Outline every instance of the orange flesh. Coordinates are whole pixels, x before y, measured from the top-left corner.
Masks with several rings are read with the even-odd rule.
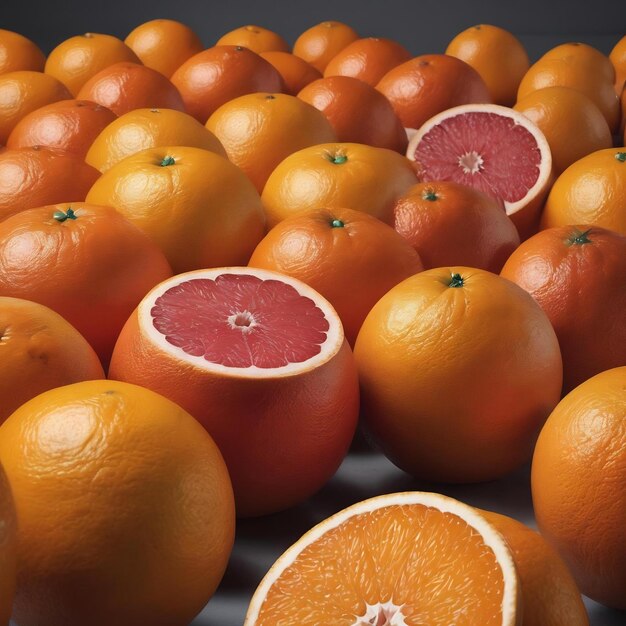
[[[392,601],[399,608],[407,626],[496,626],[502,624],[503,575],[492,549],[485,545],[481,535],[460,517],[421,505],[393,505],[351,517],[304,549],[271,587],[259,612],[256,626],[319,626],[324,625],[353,626],[369,605]]]

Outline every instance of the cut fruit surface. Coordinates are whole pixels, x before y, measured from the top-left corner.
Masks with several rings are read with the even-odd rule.
[[[552,160],[548,144],[542,132],[522,114],[502,106],[481,104],[455,107],[439,114],[427,121],[410,140],[406,156],[417,163],[420,177],[422,181],[452,181],[475,188],[499,200],[518,227],[530,228],[532,223],[537,220],[541,202],[547,190],[551,176]]]
[[[518,578],[510,551],[501,535],[471,507],[443,495],[421,492],[407,492],[376,497],[349,507],[316,526],[284,553],[261,582],[248,609],[245,626],[319,626],[331,624],[335,626],[471,626],[511,626],[521,621],[518,611]]]

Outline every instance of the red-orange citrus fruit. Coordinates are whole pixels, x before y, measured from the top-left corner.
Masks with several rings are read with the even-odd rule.
[[[359,37],[355,30],[343,23],[335,21],[324,21],[303,32],[297,39],[293,48],[293,53],[308,62],[323,73],[330,60],[344,48]]]
[[[257,53],[273,51],[289,52],[289,46],[283,37],[276,33],[264,27],[253,25],[246,25],[237,28],[225,34],[217,41],[216,45],[223,45],[242,46]]]
[[[45,56],[39,47],[33,42],[19,33],[4,29],[0,29],[0,74],[16,71],[43,71],[45,62]]]

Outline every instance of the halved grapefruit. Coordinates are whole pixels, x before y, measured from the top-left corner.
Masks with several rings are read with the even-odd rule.
[[[238,514],[247,516],[271,513],[302,501],[320,488],[334,473],[348,449],[356,427],[359,404],[359,390],[355,364],[338,316],[326,299],[302,282],[272,271],[242,267],[230,267],[183,273],[158,285],[145,297],[122,331],[115,348],[109,374],[111,378],[139,384],[172,399],[197,418],[215,439],[226,461],[233,482]]]
[[[521,622],[519,581],[512,555],[503,537],[474,508],[443,495],[421,492],[408,492],[379,496],[353,505],[322,522],[307,533],[281,556],[267,574],[255,592],[243,626],[318,626],[330,624],[337,626],[512,626]]]
[[[432,117],[412,136],[407,149],[407,157],[416,163],[421,181],[452,181],[475,188],[499,200],[524,239],[537,231],[541,207],[553,179],[551,152],[547,141],[541,130],[522,114],[503,106],[488,104],[470,104],[451,108]]]

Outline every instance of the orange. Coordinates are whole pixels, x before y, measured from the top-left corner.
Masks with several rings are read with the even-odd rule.
[[[171,145],[195,147],[205,149],[225,157],[227,153],[217,138],[193,117],[180,111],[165,109],[153,108],[149,109],[136,109],[121,116],[105,128],[94,140],[86,156],[87,163],[104,172],[123,159],[142,150],[162,146]]]
[[[43,393],[19,409],[0,427],[0,455],[13,490],[18,519],[18,578],[14,618],[25,626],[37,623],[98,626],[147,624],[165,626],[188,624],[211,597],[226,567],[234,537],[234,513],[232,487],[219,449],[194,418],[178,406],[151,391],[133,385],[103,380],[73,384]]]
[[[26,210],[5,220],[0,225],[0,295],[28,299],[49,307],[64,317],[86,338],[106,366],[120,330],[134,308],[149,289],[172,274],[162,253],[142,232],[110,207],[89,205],[84,203],[65,203]]]
[[[556,86],[535,90],[517,102],[513,108],[526,116],[543,132],[550,147],[555,174],[559,174],[574,162],[592,152],[612,146],[612,135],[604,116],[591,99],[581,92],[567,87]]]
[[[390,100],[397,114],[405,127],[418,129],[422,124],[437,113],[458,105],[474,103],[491,103],[491,98],[488,88],[476,70],[463,61],[447,55],[433,54],[419,56],[397,66],[384,75],[376,87]]]
[[[327,118],[313,106],[293,96],[282,94],[256,93],[238,97],[224,104],[213,113],[206,122],[206,127],[216,136],[223,146],[230,161],[242,169],[260,193],[271,173],[284,158],[301,149],[318,144],[336,141],[337,137]]]
[[[347,76],[359,79],[374,87],[386,73],[393,68],[409,60],[412,56],[408,50],[394,40],[374,37],[357,39],[344,48],[330,60],[324,71],[324,76]]]
[[[389,226],[362,212],[349,209],[330,209],[320,208],[286,219],[274,227],[257,246],[249,262],[249,266],[272,270],[300,279],[329,300],[341,318],[347,340],[353,345],[363,320],[377,301],[393,286],[423,269],[419,256],[406,241]]]
[[[192,56],[203,50],[204,46],[197,35],[190,27],[175,20],[167,19],[156,19],[141,24],[131,31],[124,42],[137,56],[144,65],[161,73],[169,78],[179,66]]]
[[[83,100],[63,100],[42,107],[30,113],[21,119],[10,134],[7,143],[7,148],[18,148],[38,145],[65,151],[74,155],[80,159],[84,159],[93,141],[105,127],[116,119],[116,115],[109,109],[99,104]]]
[[[283,82],[280,74],[270,63],[252,51],[240,46],[217,46],[203,51],[191,57],[172,75],[171,80],[181,94],[187,111],[199,121],[204,124],[212,113],[223,104],[241,95],[258,92],[280,92],[283,88]]]
[[[626,204],[626,148],[612,148],[593,152],[572,164],[556,180],[548,196],[542,217],[542,228],[575,224],[586,224],[603,227],[626,235],[626,213],[623,208]]]
[[[260,52],[260,56],[270,63],[280,74],[283,80],[285,87],[285,93],[292,95],[296,95],[307,85],[313,81],[322,77],[322,73],[313,66],[302,59],[290,53],[278,51]]]
[[[280,624],[361,626],[368,625],[418,625],[439,626],[479,624],[483,626],[520,626],[522,622],[520,584],[511,553],[502,536],[474,509],[456,500],[435,493],[407,492],[380,496],[355,504],[323,521],[303,536],[280,557],[259,585],[249,606],[244,626],[272,626]]]
[[[371,310],[359,332],[354,351],[359,373],[362,395],[362,411],[366,425],[382,450],[395,465],[421,479],[445,482],[477,482],[495,479],[522,465],[530,458],[538,431],[559,399],[562,382],[562,365],[557,338],[547,316],[529,294],[513,283],[487,271],[464,267],[442,267],[422,272],[393,287]]]
[[[348,45],[360,37],[353,28],[338,21],[324,21],[303,32],[297,39],[293,48],[293,54],[305,60],[322,73],[332,58]]]
[[[450,181],[417,183],[399,198],[394,208],[392,225],[418,253],[426,269],[451,265],[461,265],[499,272],[508,257],[519,244],[519,236],[517,230],[499,202],[476,189]]]
[[[28,114],[41,107],[54,102],[71,98],[69,91],[57,80],[41,72],[27,71],[16,71],[0,75],[0,144],[5,145],[10,134],[19,121]]]
[[[194,415],[215,440],[223,454],[232,478],[238,516],[260,515],[275,512],[305,500],[330,479],[341,462],[353,438],[358,416],[359,392],[355,363],[336,312],[322,296],[299,280],[270,271],[246,267],[233,267],[198,270],[176,276],[151,290],[127,322],[116,345],[110,368],[110,377],[142,385],[168,397]]]
[[[92,187],[87,196],[89,202],[113,207],[142,230],[163,250],[175,273],[199,268],[245,264],[253,250],[264,234],[264,213],[258,193],[242,171],[226,159],[211,152],[193,147],[161,147],[141,151],[121,161],[109,169]]]
[[[290,155],[272,172],[263,190],[262,199],[269,225],[273,226],[284,219],[307,210],[322,207],[333,208],[349,208],[362,211],[387,222],[391,220],[393,206],[398,197],[417,181],[416,174],[408,159],[390,150],[351,143],[335,143],[309,147]]]
[[[99,172],[87,164],[80,158],[62,151],[34,146],[34,147],[4,150],[0,155],[0,221],[23,210],[61,202],[68,199],[83,201],[91,186],[99,176]]]
[[[17,71],[43,71],[45,62],[45,56],[39,47],[33,42],[19,33],[4,29],[0,29],[0,74]]]
[[[339,141],[346,142],[360,143],[393,150],[404,153],[408,144],[406,132],[389,101],[373,87],[356,78],[345,76],[331,76],[311,82],[298,94],[299,98],[311,104],[323,112],[335,130]]]
[[[589,622],[580,592],[570,572],[555,550],[538,533],[512,518],[497,513],[480,510],[478,512],[502,535],[511,551],[521,585],[523,626],[589,626]]]
[[[63,317],[46,307],[31,301],[7,297],[0,297],[0,343],[3,358],[0,362],[0,392],[3,399],[0,411],[0,425],[14,411],[27,401],[47,390],[81,381],[106,378],[97,355],[85,339]]]
[[[583,593],[595,600],[617,609],[626,609],[626,546],[623,521],[626,517],[626,495],[620,487],[626,479],[626,433],[624,426],[626,411],[626,366],[605,371],[586,381],[567,395],[552,412],[539,436],[532,463],[532,492],[534,509],[541,532],[559,552],[569,567]]]
[[[237,28],[225,34],[217,41],[216,45],[223,45],[242,46],[257,53],[273,51],[289,52],[289,46],[282,36],[276,33],[263,27],[252,25],[246,25]]]
[[[166,108],[185,111],[185,107],[181,95],[171,82],[159,72],[145,66],[128,62],[121,62],[107,67],[90,78],[79,91],[78,98],[96,102],[110,109],[118,116],[139,108]]]
[[[603,79],[611,83],[615,82],[615,70],[609,58],[593,47],[587,44],[578,42],[568,42],[557,46],[549,50],[542,56],[540,60],[564,59],[576,66],[578,71],[589,74],[597,74]]]
[[[95,33],[86,33],[82,35],[72,37],[59,44],[48,56],[45,67],[45,72],[59,80],[66,85],[73,97],[76,97],[82,86],[93,76],[110,65],[121,62],[130,62],[139,63],[140,61],[136,54],[121,40],[111,35]]]
[[[448,45],[446,54],[459,58],[473,67],[480,75],[487,87],[494,103],[506,106],[511,106],[515,103],[519,84],[530,65],[528,55],[522,43],[512,34],[507,30],[488,24],[480,24],[467,29],[456,35]]]
[[[6,626],[9,622],[12,612],[16,581],[16,526],[17,528],[15,509],[10,487],[4,470],[0,464],[0,526],[3,530],[0,534],[0,624]]]
[[[626,326],[623,322],[626,305],[626,283],[621,279],[626,273],[626,236],[601,228],[578,225],[557,227],[545,230],[527,240],[511,255],[501,272],[502,276],[516,283],[530,293],[548,315],[558,337],[563,359],[565,393],[601,371],[626,363]]]
[[[621,95],[624,86],[626,82],[626,35],[624,35],[615,45],[611,51],[609,58],[615,70],[615,82],[614,84],[617,95]]]

